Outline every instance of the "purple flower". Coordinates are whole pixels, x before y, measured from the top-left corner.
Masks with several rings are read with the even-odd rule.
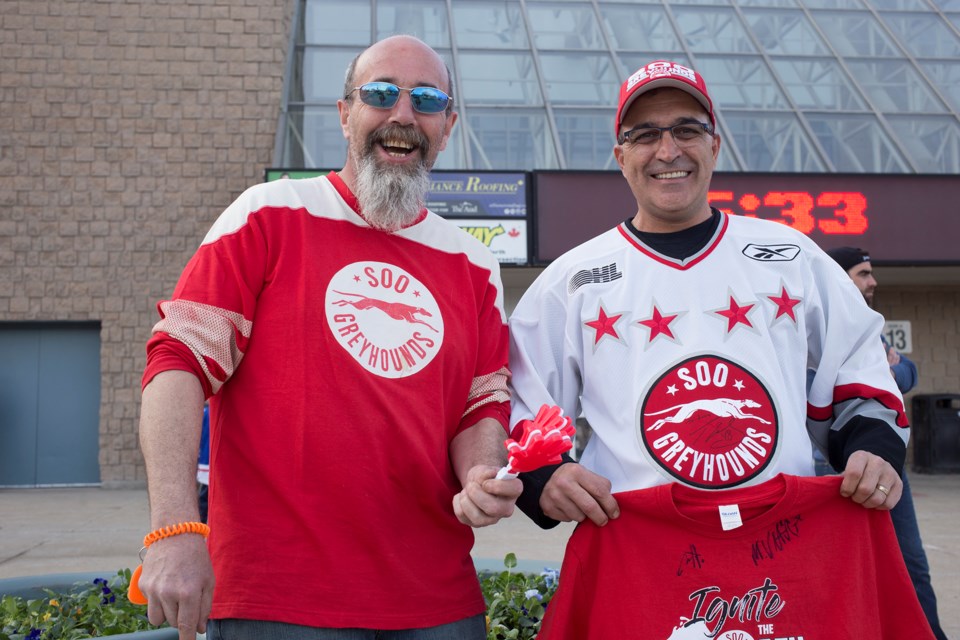
[[[558,583],[560,571],[556,569],[546,568],[541,572],[540,576],[542,576],[546,587],[550,588],[554,586]]]

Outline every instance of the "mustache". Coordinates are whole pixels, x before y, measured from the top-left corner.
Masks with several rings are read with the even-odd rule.
[[[368,153],[372,151],[374,146],[378,144],[384,144],[388,141],[397,142],[397,141],[420,148],[424,157],[429,151],[430,143],[424,134],[410,126],[397,125],[393,124],[384,126],[373,131],[367,138],[365,151]]]

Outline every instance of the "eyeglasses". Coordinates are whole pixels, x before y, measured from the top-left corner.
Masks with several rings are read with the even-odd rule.
[[[453,99],[441,90],[431,87],[404,88],[391,83],[378,81],[367,83],[353,89],[346,94],[345,98],[349,98],[350,94],[357,92],[362,102],[375,108],[390,109],[394,107],[399,99],[401,91],[409,91],[414,110],[426,114],[435,114],[444,111]]]
[[[643,145],[653,145],[661,139],[663,132],[670,131],[675,143],[681,147],[689,147],[701,140],[705,134],[713,135],[714,131],[711,125],[696,121],[678,124],[668,127],[636,127],[618,135],[618,141],[621,145],[627,143]]]

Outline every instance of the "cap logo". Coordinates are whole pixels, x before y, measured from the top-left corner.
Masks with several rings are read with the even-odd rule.
[[[637,84],[644,81],[660,78],[678,76],[692,83],[696,84],[696,76],[694,71],[680,64],[667,62],[658,61],[649,64],[643,67],[628,78],[627,89],[631,89]]]

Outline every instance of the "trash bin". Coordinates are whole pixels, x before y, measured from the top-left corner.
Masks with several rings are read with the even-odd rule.
[[[914,471],[922,473],[960,473],[960,394],[923,394],[914,396],[912,400],[912,436],[914,445]]]

